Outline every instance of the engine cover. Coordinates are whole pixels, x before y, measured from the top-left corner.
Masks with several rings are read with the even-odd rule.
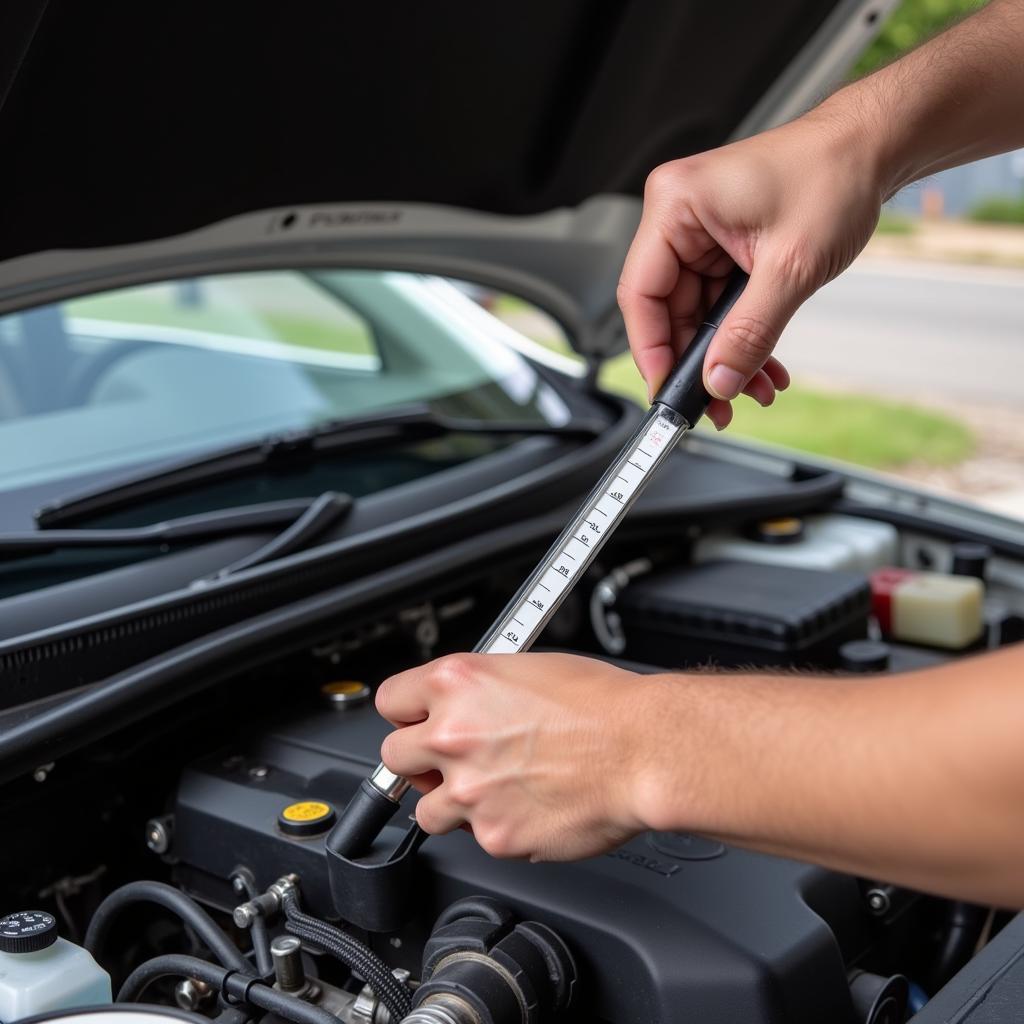
[[[523,919],[537,920],[555,930],[569,946],[579,968],[575,1017],[638,1024],[698,1020],[706,1024],[774,1022],[845,1024],[854,1020],[846,969],[869,948],[868,917],[855,879],[806,865],[727,847],[701,838],[671,834],[644,835],[608,855],[570,864],[532,864],[491,859],[463,832],[431,839],[423,846],[409,900],[408,925],[393,935],[371,937],[372,944],[391,963],[418,973],[423,944],[436,915],[455,899],[477,894],[495,897]],[[305,908],[321,917],[344,918],[344,909],[332,906],[322,836],[280,826],[281,811],[297,801],[324,802],[340,808],[375,763],[387,726],[368,705],[342,712],[315,708],[272,726],[239,747],[199,761],[185,772],[176,796],[173,859],[180,883],[200,899],[226,910],[236,903],[228,879],[237,866],[248,866],[262,888],[289,871],[299,875]],[[390,826],[387,837],[397,844],[404,830]]]

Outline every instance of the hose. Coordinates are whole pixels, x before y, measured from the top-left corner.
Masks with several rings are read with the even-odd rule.
[[[245,1024],[251,1019],[252,1014],[240,1007],[226,1006],[216,1017],[212,1018],[214,1024]]]
[[[944,939],[928,978],[929,987],[932,992],[937,991],[970,960],[974,953],[976,944],[985,922],[988,912],[987,908],[961,901],[952,901],[949,906]]]
[[[249,962],[199,904],[177,889],[167,884],[151,881],[136,881],[120,887],[105,898],[92,917],[85,938],[85,947],[98,961],[117,915],[127,907],[139,903],[152,903],[172,912],[194,931],[224,966],[245,973],[251,969]]]
[[[391,1021],[400,1022],[411,1012],[411,993],[392,973],[388,965],[367,946],[347,933],[301,911],[296,894],[291,889],[282,896],[282,907],[287,919],[286,929],[298,937],[320,947],[362,978],[389,1011]]]
[[[157,957],[145,962],[135,969],[118,992],[116,1003],[137,1002],[148,985],[163,977],[190,977],[208,984],[234,1002],[243,1002],[272,1013],[295,1024],[338,1024],[337,1018],[325,1010],[279,991],[246,973],[235,971],[188,955],[172,954]]]
[[[253,954],[258,972],[261,977],[267,977],[273,970],[273,959],[270,950],[270,941],[266,918],[260,913],[254,917],[249,928]],[[259,895],[251,870],[240,866],[232,875],[232,881],[238,891],[239,887],[249,901],[254,899]]]

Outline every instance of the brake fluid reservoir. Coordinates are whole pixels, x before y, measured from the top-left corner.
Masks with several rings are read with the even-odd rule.
[[[801,531],[783,534],[779,531],[760,529],[755,538],[728,534],[711,534],[698,541],[694,549],[694,561],[698,562],[725,559],[830,571],[847,570],[868,572],[896,561],[898,536],[895,528],[888,524],[842,515],[811,516],[802,521]]]
[[[87,950],[59,937],[55,917],[43,911],[20,911],[0,919],[0,1024],[8,1024],[37,1014],[73,1008],[111,1004],[112,999],[110,977],[95,961]]]

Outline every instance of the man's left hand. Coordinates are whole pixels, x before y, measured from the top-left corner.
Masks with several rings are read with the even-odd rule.
[[[650,704],[648,679],[599,661],[564,654],[487,655],[457,653],[391,677],[378,690],[376,702],[380,714],[398,728],[384,740],[381,757],[389,769],[410,779],[423,794],[415,810],[418,823],[428,833],[445,833],[461,826],[468,826],[481,846],[493,856],[565,861],[598,854],[616,846],[645,828],[635,811],[644,761],[638,726],[642,706]]]

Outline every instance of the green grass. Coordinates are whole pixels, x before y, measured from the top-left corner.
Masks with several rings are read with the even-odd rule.
[[[875,233],[891,235],[911,235],[917,230],[917,224],[913,219],[907,216],[883,209]]]
[[[727,431],[730,436],[746,437],[876,469],[891,469],[911,463],[941,466],[957,464],[974,450],[974,438],[968,427],[946,416],[911,405],[865,396],[827,393],[796,386],[779,395],[771,408],[763,409],[745,397],[734,403],[734,419]],[[611,361],[602,371],[601,382],[607,389],[646,402],[646,392],[628,353]]]
[[[978,222],[989,223],[1024,224],[1024,197],[992,196],[977,203],[968,213],[970,219]]]

